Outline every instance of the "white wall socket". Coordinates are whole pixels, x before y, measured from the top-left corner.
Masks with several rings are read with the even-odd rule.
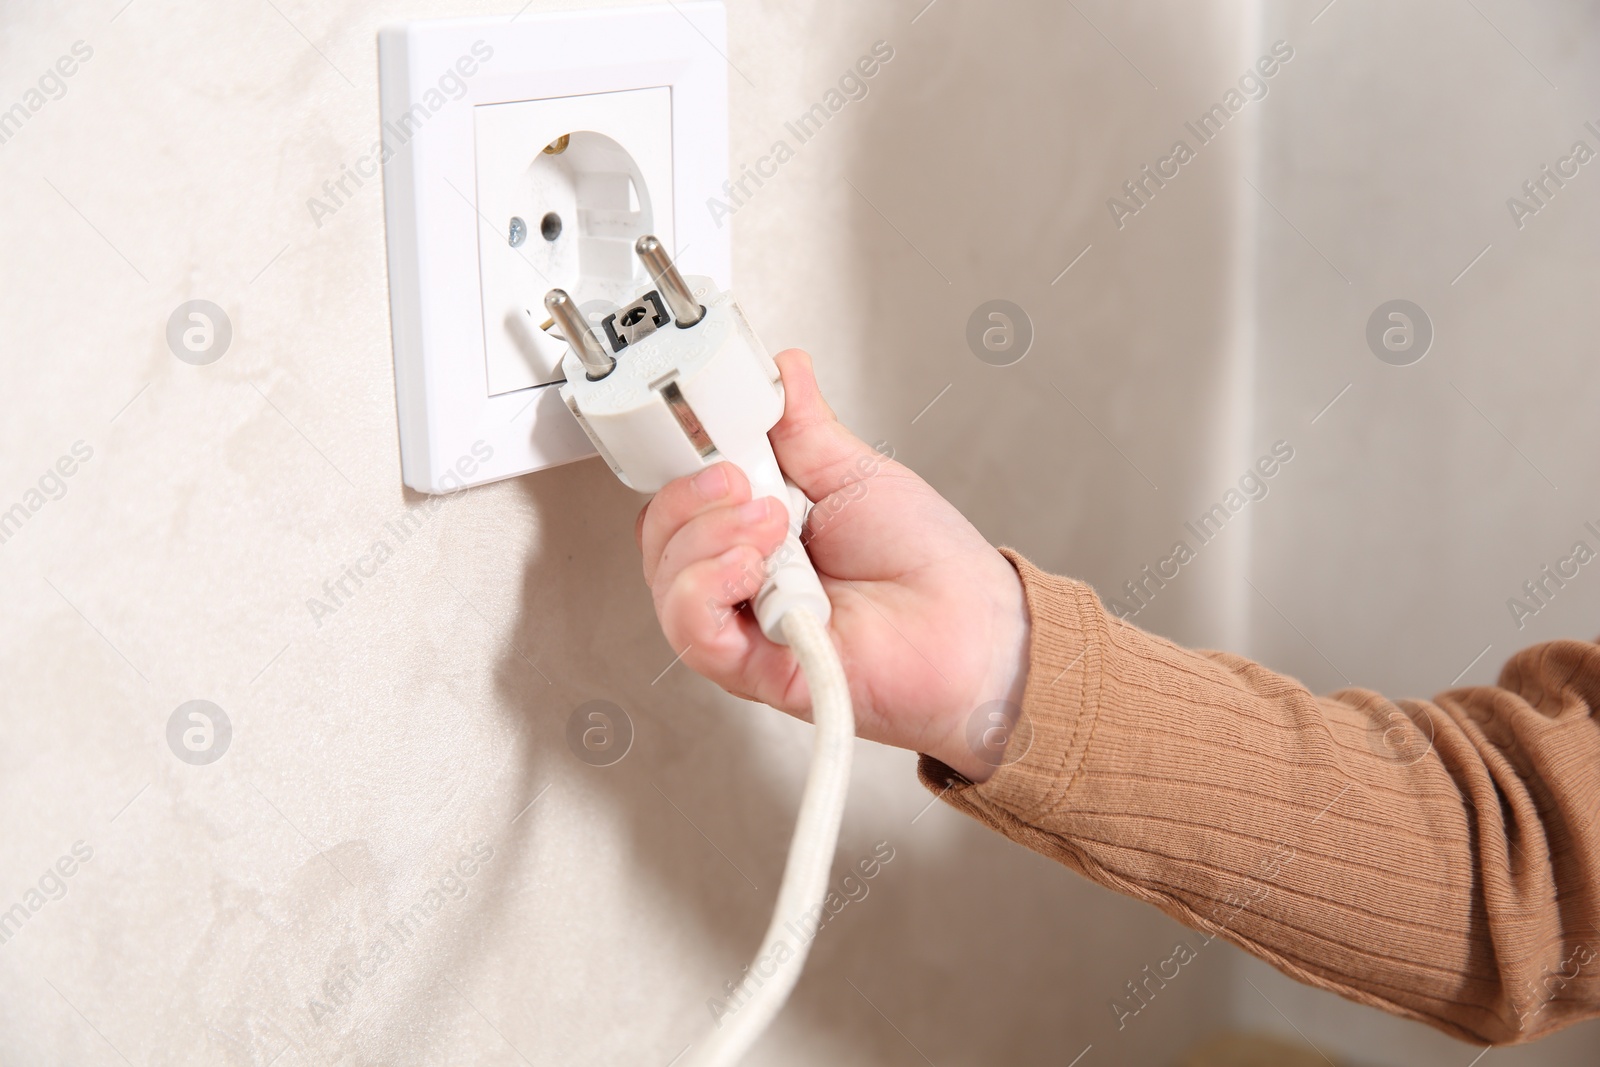
[[[605,301],[613,307],[631,302],[649,278],[638,267],[632,245],[641,234],[654,232],[668,248],[673,247],[671,89],[658,87],[475,107],[479,263],[490,396],[560,381],[565,344],[539,328],[549,318],[541,299],[551,286],[565,288],[579,303]],[[513,244],[510,220],[522,220]],[[549,152],[528,146],[560,146]],[[656,214],[656,201],[669,209]]]
[[[653,231],[685,271],[730,284],[730,242],[706,206],[727,179],[727,95],[725,14],[719,0],[670,5],[533,13],[510,19],[437,20],[384,28],[379,35],[380,85],[391,311],[403,478],[412,489],[438,494],[593,455],[591,444],[558,396],[565,344],[544,333],[543,295],[552,287],[565,288],[594,319],[633,299],[649,280],[631,249],[636,237]]]

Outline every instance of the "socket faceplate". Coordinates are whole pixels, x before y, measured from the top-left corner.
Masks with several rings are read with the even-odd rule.
[[[594,455],[592,446],[562,402],[548,338],[527,334],[525,348],[506,330],[506,310],[519,307],[534,330],[545,291],[567,287],[583,303],[586,286],[603,299],[631,300],[642,286],[625,234],[658,233],[688,270],[730,283],[729,230],[719,227],[706,206],[727,178],[727,85],[725,15],[719,0],[671,5],[528,14],[519,18],[418,21],[381,30],[379,48],[390,293],[403,478],[412,489],[438,494]],[[523,217],[521,243],[510,246],[510,214],[542,197],[573,199],[568,211],[593,215],[562,219],[562,236],[548,243],[538,217]],[[565,125],[567,115],[589,128],[568,130],[567,158],[543,156],[544,126]],[[493,177],[485,186],[485,136],[496,166],[524,176],[501,190]],[[491,340],[498,323],[504,345]]]

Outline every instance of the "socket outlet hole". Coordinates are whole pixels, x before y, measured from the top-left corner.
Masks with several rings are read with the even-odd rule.
[[[638,285],[647,277],[637,263],[632,246],[639,237],[654,231],[655,220],[648,186],[634,158],[615,139],[594,131],[574,131],[557,138],[551,146],[564,145],[559,151],[543,151],[535,156],[525,178],[527,202],[536,209],[525,217],[536,220],[553,258],[546,272],[581,304],[600,298],[618,306],[631,301]]]

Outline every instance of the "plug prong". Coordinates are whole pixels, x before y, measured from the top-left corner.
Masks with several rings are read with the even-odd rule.
[[[687,284],[666,252],[658,238],[653,235],[643,235],[636,243],[636,252],[648,270],[667,304],[678,327],[683,328],[695,325],[704,317],[705,310],[694,297]]]
[[[567,292],[558,288],[549,291],[544,299],[545,306],[582,363],[591,381],[604,378],[612,372],[616,362],[595,336]]]

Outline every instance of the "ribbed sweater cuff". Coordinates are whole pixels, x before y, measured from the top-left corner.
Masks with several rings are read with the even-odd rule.
[[[1020,718],[1007,746],[1001,767],[984,783],[975,786],[932,757],[922,756],[918,777],[934,792],[981,821],[995,825],[994,809],[999,809],[1025,823],[1033,823],[1056,808],[1076,778],[1095,727],[1106,642],[1105,612],[1093,590],[1084,583],[1042,571],[1011,549],[1000,550],[1016,569],[1024,589],[1031,627],[1029,662]]]

